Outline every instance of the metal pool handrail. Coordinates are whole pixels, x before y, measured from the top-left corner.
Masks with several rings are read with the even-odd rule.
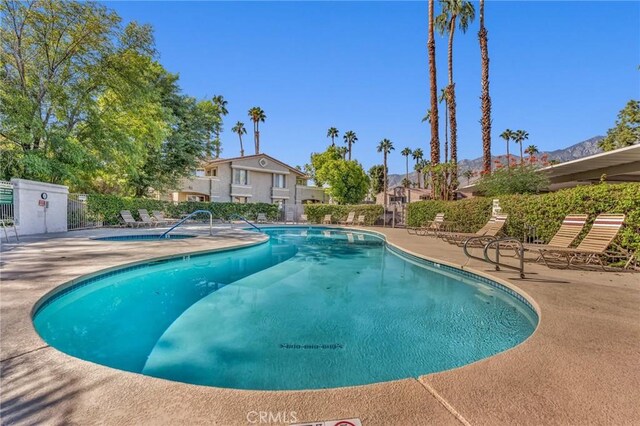
[[[164,238],[173,230],[178,227],[185,222],[190,218],[196,214],[205,213],[209,215],[209,223],[210,227],[209,231],[209,235],[212,236],[212,231],[213,217],[211,212],[207,210],[196,210],[185,217],[178,222],[174,225],[168,230],[162,234],[161,234],[160,238]]]
[[[262,232],[262,230],[258,227],[250,222],[245,218],[244,217],[239,215],[236,215],[231,217],[235,217],[243,221],[260,232]]]
[[[478,240],[487,239],[486,235],[485,236],[473,237],[468,239],[464,244],[463,250],[468,259],[476,259],[495,265],[495,269],[499,271],[501,267],[517,270],[521,278],[525,278],[524,269],[524,248],[521,241],[515,238],[509,237],[499,239],[495,238],[492,239],[484,245],[483,252],[483,258],[470,254],[468,250],[468,244],[473,240]],[[516,245],[519,259],[519,266],[514,266],[500,262],[500,244],[505,242],[508,242]],[[489,248],[495,244],[496,246],[496,259],[494,260],[490,259],[488,253]]]

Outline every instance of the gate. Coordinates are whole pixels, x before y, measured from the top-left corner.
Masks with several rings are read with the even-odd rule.
[[[0,221],[13,223],[14,217],[14,208],[13,185],[11,182],[4,181],[0,181]]]
[[[68,194],[67,219],[67,226],[68,230],[77,230],[82,229],[102,227],[103,223],[102,218],[93,216],[89,211],[87,201],[88,198],[86,194]]]

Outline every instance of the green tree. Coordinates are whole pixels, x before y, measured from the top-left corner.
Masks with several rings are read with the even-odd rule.
[[[318,174],[325,164],[339,160],[343,160],[343,156],[339,147],[334,146],[336,145],[330,145],[324,152],[318,153],[312,153],[310,157],[310,163],[305,165],[304,168],[305,173],[314,181],[317,186],[322,186],[327,183],[323,178],[323,174]]]
[[[333,127],[330,127],[327,132],[327,137],[330,137],[332,142],[332,145],[335,145],[334,139],[339,136],[339,132],[337,128]]]
[[[520,152],[520,164],[522,165],[524,160],[523,151],[523,142],[529,138],[529,135],[527,131],[523,130],[516,130],[512,136],[515,142],[519,144]]]
[[[408,172],[408,160],[409,156],[413,153],[411,149],[407,147],[401,151],[401,155],[406,157],[405,158],[406,164],[405,163],[406,168],[405,172],[406,172],[405,180],[408,182],[410,182]],[[409,186],[405,185],[403,186],[407,187]]]
[[[221,147],[222,145],[220,136],[223,130],[223,121],[224,117],[229,113],[226,107],[228,103],[222,95],[215,95],[212,99],[213,104],[218,118],[215,122],[214,127],[214,133],[215,137],[214,141],[215,157],[219,159],[221,152],[222,148]]]
[[[348,148],[348,160],[351,160],[352,148],[352,144],[354,144],[358,139],[355,132],[353,131],[347,131],[343,136],[344,141]]]
[[[598,143],[599,147],[605,151],[608,151],[632,145],[640,142],[640,101],[636,100],[630,100],[622,110],[618,114],[618,118],[615,123],[615,127],[609,129],[605,138]]]
[[[442,12],[436,19],[435,24],[440,34],[449,34],[448,45],[448,85],[445,90],[446,107],[448,111],[448,117],[451,139],[451,160],[457,164],[457,130],[455,86],[453,75],[453,48],[454,34],[457,26],[463,33],[466,33],[470,23],[475,19],[475,10],[471,2],[464,0],[440,0]],[[446,154],[444,162],[448,161]],[[452,177],[455,179],[455,169]]]
[[[420,179],[421,173],[421,169],[417,168],[424,155],[423,152],[424,151],[420,148],[415,148],[412,153],[412,157],[416,162],[416,164],[414,168],[418,173],[418,188],[421,188]]]
[[[220,117],[217,106],[209,99],[200,101],[197,105],[204,120],[204,124],[206,129],[204,152],[203,158],[211,159],[214,155],[214,153],[218,147],[217,131],[219,128]]]
[[[513,170],[505,169],[498,169],[493,171],[492,174],[481,177],[476,186],[479,192],[484,196],[491,197],[508,194],[530,194],[537,193],[547,188],[549,184],[547,176],[543,173],[538,173],[536,167],[532,165],[523,165],[522,167],[514,168]]]
[[[254,125],[254,136],[255,154],[260,154],[259,123],[264,122],[266,118],[265,112],[259,107],[253,107],[249,109],[248,114],[252,121]]]
[[[539,153],[539,151],[536,145],[529,145],[525,150],[525,151],[529,156],[529,162],[532,163],[533,157],[536,153]]]
[[[507,161],[507,169],[511,168],[510,167],[510,161],[509,144],[510,140],[514,139],[515,134],[512,130],[508,129],[507,129],[501,133],[500,137],[506,141],[506,145],[507,149],[506,151]]]
[[[232,128],[232,131],[237,134],[238,134],[240,143],[240,156],[243,157],[244,155],[243,143],[242,139],[242,135],[247,133],[246,129],[243,122],[237,121],[236,125]]]
[[[387,193],[387,188],[388,184],[387,173],[388,168],[387,165],[387,158],[389,153],[394,149],[393,144],[390,140],[385,138],[379,143],[377,147],[377,151],[383,153],[384,177],[384,186],[383,190],[384,194],[384,205],[386,209],[388,196]]]
[[[329,185],[327,191],[334,201],[340,204],[358,204],[363,201],[368,191],[370,183],[369,178],[363,169],[359,162],[355,161],[341,160],[332,160],[324,164],[318,172],[320,179]]]
[[[463,171],[462,176],[466,178],[468,186],[470,183],[470,179],[474,176],[474,172],[470,169],[466,169],[464,173]]]
[[[371,182],[371,189],[373,196],[383,191],[384,189],[385,167],[384,165],[373,165],[369,170],[368,174],[370,178]]]

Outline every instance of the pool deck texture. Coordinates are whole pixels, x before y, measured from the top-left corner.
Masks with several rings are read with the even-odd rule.
[[[134,234],[141,230],[109,230],[77,231],[47,238],[26,238],[20,244],[3,244],[0,261],[0,362],[1,366],[0,415],[2,424],[103,424],[114,425],[211,424],[222,425],[283,424],[359,417],[364,425],[429,425],[466,424],[477,425],[516,424],[529,425],[601,424],[628,425],[640,423],[640,273],[559,270],[532,263],[526,263],[527,279],[519,279],[517,271],[497,271],[480,261],[471,261],[467,267],[503,280],[529,295],[540,308],[540,323],[534,334],[516,348],[460,368],[415,378],[363,386],[323,390],[284,392],[233,390],[184,384],[108,368],[68,356],[47,345],[36,333],[31,322],[31,308],[46,293],[65,282],[94,271],[156,257],[259,243],[265,236],[221,227],[216,230],[216,236],[166,242],[110,242],[89,240],[87,236]],[[410,235],[403,229],[371,228],[386,235],[388,242],[412,253],[460,266],[466,262],[461,249],[433,238]],[[279,413],[281,422],[259,423],[253,412]]]

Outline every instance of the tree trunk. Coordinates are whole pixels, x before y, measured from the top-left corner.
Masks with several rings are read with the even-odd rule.
[[[386,218],[386,214],[387,198],[387,155],[385,151],[384,156],[384,165],[383,174],[384,178],[383,185],[384,198],[383,200],[385,213],[384,214],[383,222]]]
[[[520,165],[524,164],[523,163],[523,146],[521,141],[520,143]]]
[[[348,144],[348,160],[351,161],[351,156],[352,144],[350,141]]]
[[[243,157],[244,155],[243,143],[242,139],[242,135],[240,134],[239,133],[240,147],[240,156]]]
[[[450,138],[450,143],[451,161],[454,165],[451,171],[451,183],[454,190],[457,186],[457,167],[455,166],[457,163],[457,125],[456,112],[455,89],[455,84],[453,78],[453,46],[455,27],[456,16],[454,15],[451,21],[448,51],[449,61],[449,84],[447,96],[447,105],[449,112]]]
[[[510,169],[510,158],[509,147],[510,141],[511,140],[507,139],[507,151],[506,149],[507,155],[506,154],[507,160],[507,167],[509,171]]]
[[[428,28],[428,49],[429,69],[430,81],[431,127],[431,139],[430,143],[431,155],[431,161],[432,165],[437,165],[440,161],[439,131],[438,124],[438,107],[437,90],[435,54],[434,25],[434,0],[429,0],[428,5],[428,17],[429,21]]]
[[[481,105],[482,115],[481,119],[482,131],[483,155],[483,169],[485,173],[491,173],[491,99],[489,93],[489,67],[488,42],[488,33],[484,25],[484,4],[485,0],[480,0],[480,28],[478,35],[481,53]]]

